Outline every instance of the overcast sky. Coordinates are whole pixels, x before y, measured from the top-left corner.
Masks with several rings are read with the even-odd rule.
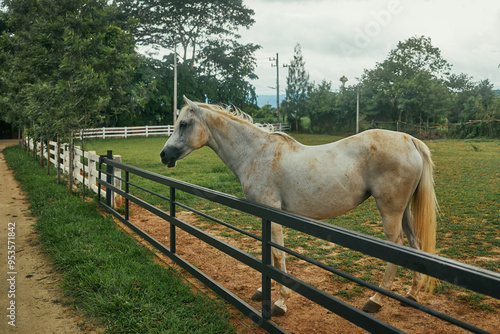
[[[324,79],[332,82],[332,87],[337,89],[340,84],[339,78],[344,75],[348,78],[347,85],[356,84],[364,69],[373,69],[376,63],[385,60],[390,50],[395,48],[398,42],[416,35],[430,37],[433,45],[441,50],[441,56],[452,65],[452,73],[465,73],[473,77],[475,81],[489,79],[496,89],[500,88],[500,0],[494,0],[411,0],[244,0],[244,4],[255,11],[254,18],[256,22],[250,29],[240,31],[243,43],[259,44],[263,47],[256,52],[258,80],[251,81],[259,95],[276,94],[276,68],[272,67],[269,59],[279,54],[280,86],[280,94],[285,92],[287,69],[282,67],[283,62],[288,64],[293,57],[293,49],[298,42],[301,46],[306,68],[310,75],[310,80],[318,84]]]

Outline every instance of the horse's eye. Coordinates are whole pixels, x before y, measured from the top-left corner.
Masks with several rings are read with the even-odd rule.
[[[187,127],[187,122],[185,121],[181,121],[180,124],[179,123],[181,129],[183,129]]]

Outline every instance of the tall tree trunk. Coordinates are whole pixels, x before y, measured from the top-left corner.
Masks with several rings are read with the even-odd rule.
[[[40,139],[40,166],[43,167],[44,165],[44,155],[43,157],[44,143],[42,136]]]
[[[195,52],[196,44],[197,43],[193,42],[192,58],[191,60],[190,69],[193,70],[194,68]]]

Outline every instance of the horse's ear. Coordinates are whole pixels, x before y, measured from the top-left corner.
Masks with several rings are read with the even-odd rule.
[[[188,104],[190,108],[194,111],[197,110],[198,106],[193,102],[190,100],[184,95],[183,97],[186,104]]]

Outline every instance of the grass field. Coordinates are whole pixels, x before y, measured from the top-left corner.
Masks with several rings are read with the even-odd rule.
[[[438,254],[495,271],[500,271],[500,140],[438,140],[425,142],[431,150],[435,166],[435,188],[441,211],[438,220]],[[113,139],[88,141],[87,146],[89,150],[96,150],[102,154],[108,149],[112,149],[114,154],[121,154],[124,162],[147,170],[237,196],[243,197],[240,185],[236,178],[211,149],[204,147],[178,162],[177,167],[168,169],[160,162],[159,153],[167,138],[155,137],[148,138]],[[371,198],[357,208],[344,215],[327,221],[333,224],[378,237],[384,238],[380,216],[375,206],[375,201]],[[304,144],[316,145],[338,140],[339,137],[297,134],[292,136]],[[213,209],[214,204],[203,202],[188,195],[181,195],[177,200],[206,209]],[[156,191],[166,193],[167,189],[138,180],[137,182]],[[238,217],[240,225],[250,225],[251,221]],[[311,255],[318,256],[314,253],[315,245],[307,245],[311,250]],[[339,260],[331,258],[338,265]]]
[[[496,272],[500,270],[500,140],[438,140],[425,142],[431,150],[435,166],[435,188],[441,211],[438,220],[438,242],[439,254],[451,258],[479,266]],[[87,148],[102,154],[108,149],[112,149],[114,154],[121,154],[124,162],[147,170],[237,196],[244,197],[238,181],[212,150],[206,147],[194,152],[183,160],[179,161],[176,168],[167,169],[160,161],[159,153],[165,142],[165,137],[95,140],[87,142]],[[371,198],[360,206],[344,215],[326,221],[333,224],[378,237],[384,238],[380,216],[375,206],[374,200]],[[311,256],[325,258],[329,261],[348,270],[353,270],[352,261],[335,258],[328,259],[328,254],[317,254],[317,247],[322,241],[312,241],[305,236],[298,236],[296,240],[288,240],[288,242],[307,245]],[[319,135],[293,134],[297,140],[308,145],[317,145],[341,139],[338,137]],[[208,202],[203,202],[187,195],[180,195],[177,200],[206,209],[214,210],[218,206]],[[232,223],[248,226],[256,225],[254,220],[239,216],[235,221],[234,215],[226,214],[232,219]],[[142,179],[136,182],[156,191],[166,193],[167,189],[154,184],[145,184]],[[254,232],[259,230],[260,226],[253,226]],[[223,215],[226,211],[219,208]],[[289,231],[289,235],[294,235],[293,231]],[[157,200],[151,196],[150,201]]]
[[[78,309],[95,319],[111,332],[121,333],[150,332],[222,333],[231,331],[223,306],[215,304],[202,295],[194,294],[181,283],[177,273],[159,266],[151,261],[152,255],[114,226],[110,219],[99,215],[92,204],[85,204],[75,196],[68,197],[64,186],[55,185],[54,175],[47,177],[41,169],[18,148],[4,150],[10,165],[16,169],[16,175],[29,195],[44,247],[64,274],[64,287]],[[438,247],[441,255],[495,271],[500,272],[500,140],[441,140],[427,142],[434,158],[436,191],[441,210],[438,222]],[[122,156],[124,162],[147,170],[237,196],[243,196],[238,180],[209,148],[198,150],[179,162],[176,168],[168,169],[160,162],[159,153],[167,138],[142,138],[94,140],[86,142],[86,150],[96,150],[100,155],[110,149]],[[354,272],[363,279],[378,284],[385,265],[382,261],[367,261],[362,255],[291,230],[286,230],[286,245],[347,272]],[[384,239],[380,217],[373,200],[369,199],[357,208],[327,222]],[[176,200],[208,212],[214,216],[257,234],[261,233],[259,220],[243,214],[237,214],[219,205],[179,192]],[[474,308],[491,311],[493,307],[480,296],[461,289],[462,299]],[[293,135],[297,140],[310,146],[341,139],[337,137],[314,135]],[[168,188],[140,179],[135,179],[132,174],[131,181],[156,192],[168,195]],[[333,294],[349,299],[363,293],[361,288],[352,285]],[[161,206],[168,205],[164,201],[139,190],[132,188],[141,198]],[[407,269],[400,269],[397,275],[409,284],[411,277]],[[446,294],[455,287],[443,283],[436,292]],[[218,235],[239,238],[234,232],[228,231]],[[261,252],[256,248],[247,250],[257,255]]]

